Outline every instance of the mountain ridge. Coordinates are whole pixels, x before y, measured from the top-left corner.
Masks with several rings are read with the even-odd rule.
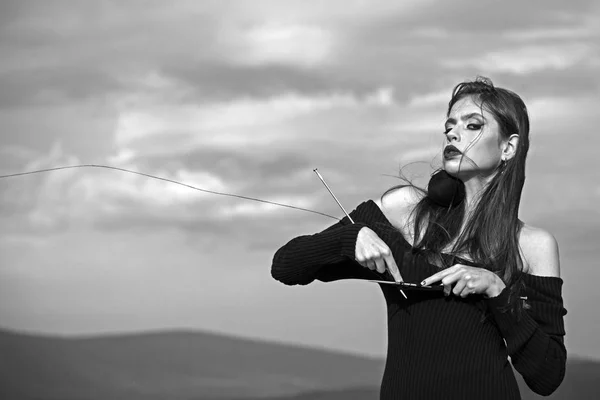
[[[148,330],[130,331],[115,331],[103,333],[67,334],[38,332],[34,331],[22,330],[7,328],[0,326],[0,334],[7,334],[33,338],[58,340],[73,341],[103,340],[111,339],[154,337],[165,335],[183,336],[188,335],[193,336],[202,335],[208,337],[215,337],[232,340],[258,344],[260,345],[264,344],[301,350],[316,351],[327,353],[356,357],[376,361],[385,361],[385,357],[381,357],[341,350],[323,347],[290,342],[259,338],[199,329],[165,328]]]
[[[175,329],[79,336],[60,336],[0,329],[0,397],[17,400],[34,399],[75,399],[98,400],[102,399],[155,400],[166,398],[185,400],[217,400],[221,399],[242,400],[298,400],[377,399],[379,386],[385,363],[384,359],[310,347],[202,331]],[[565,381],[550,399],[593,398],[600,390],[600,362],[592,359],[569,358]],[[517,373],[524,400],[541,398],[528,390]]]

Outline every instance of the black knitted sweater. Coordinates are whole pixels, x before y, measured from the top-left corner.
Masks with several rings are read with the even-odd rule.
[[[529,387],[538,394],[549,395],[559,386],[564,377],[566,360],[564,317],[566,313],[561,296],[562,278],[525,274],[525,310],[519,318],[511,312],[503,312],[501,307],[507,303],[508,289],[503,290],[497,297],[487,299],[480,295],[472,295],[464,298],[435,291],[406,291],[406,300],[394,285],[379,284],[387,305],[388,342],[386,363],[380,390],[380,400],[403,399],[521,399],[512,366],[520,373]],[[273,278],[287,285],[306,285],[316,280],[327,282],[343,279],[378,279],[391,280],[390,275],[382,275],[361,266],[354,260],[357,235],[362,227],[368,226],[389,246],[405,281],[416,283],[437,272],[439,268],[427,262],[423,256],[413,252],[411,247],[398,230],[394,229],[380,209],[371,199],[362,203],[350,214],[355,223],[351,223],[347,217],[319,233],[296,237],[283,246],[275,253],[271,271]]]

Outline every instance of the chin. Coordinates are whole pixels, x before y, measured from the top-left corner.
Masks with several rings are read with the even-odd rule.
[[[443,168],[449,175],[459,179],[464,180],[463,181],[472,175],[477,172],[475,168],[464,160],[462,161],[458,158],[453,158],[448,160],[443,160]]]
[[[455,178],[463,180],[462,178],[464,174],[461,170],[461,173],[459,173],[456,171],[446,169],[447,174]]]
[[[461,166],[459,162],[454,160],[443,161],[443,167],[446,172],[450,175],[454,177],[458,178],[461,173],[465,171],[460,168]]]

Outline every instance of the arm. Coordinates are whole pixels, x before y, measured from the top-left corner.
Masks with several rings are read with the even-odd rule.
[[[526,292],[529,309],[523,312],[520,318],[508,312],[502,313],[499,309],[508,302],[508,290],[504,289],[499,295],[488,300],[491,312],[507,344],[507,350],[514,367],[523,377],[528,386],[535,392],[541,395],[549,395],[556,390],[564,378],[567,356],[564,341],[565,330],[563,317],[566,313],[561,296],[562,279],[560,277],[558,246],[555,239],[547,232],[539,230],[528,234],[534,238],[522,246],[524,257],[531,275],[524,276],[527,286]]]
[[[317,234],[300,236],[293,239],[279,249],[274,255],[271,272],[273,278],[287,285],[306,285],[317,279],[325,267],[334,267],[338,270],[346,269],[348,273],[352,271],[355,245],[358,231],[366,225],[359,223],[351,224],[346,217],[346,224],[343,220]]]
[[[287,285],[307,285],[316,279],[326,282],[342,279],[356,278],[383,279],[381,274],[363,267],[355,259],[355,255],[358,232],[367,225],[364,221],[370,221],[377,217],[378,209],[373,208],[368,202],[364,202],[349,214],[356,223],[352,224],[346,216],[339,222],[316,234],[296,237],[280,248],[274,255],[271,272],[273,278]]]

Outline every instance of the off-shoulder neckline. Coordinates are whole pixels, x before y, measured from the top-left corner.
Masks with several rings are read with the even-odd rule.
[[[551,281],[554,280],[561,282],[564,280],[560,277],[552,276],[546,276],[536,275],[525,272],[523,272],[523,276],[529,279],[536,280],[547,280]],[[378,214],[383,221],[387,224],[393,227],[393,225],[377,204],[371,199],[368,200],[363,203],[368,204],[376,209]],[[400,234],[401,239],[405,247],[412,248],[412,245],[405,239],[404,235]],[[459,257],[455,257],[464,261],[470,261]],[[452,256],[444,253],[441,255],[448,256]]]

